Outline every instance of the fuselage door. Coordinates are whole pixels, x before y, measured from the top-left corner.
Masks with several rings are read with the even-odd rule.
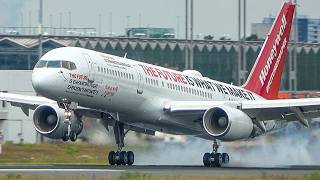
[[[140,66],[135,66],[135,67],[137,74],[137,83],[138,81],[137,89],[137,93],[139,94],[143,94],[144,78],[143,73],[142,73],[140,68],[138,67]]]
[[[88,77],[89,81],[94,82],[95,80],[95,73],[96,69],[94,69],[98,67],[96,67],[96,63],[93,62],[91,58],[88,54],[83,54],[85,58],[88,65]]]

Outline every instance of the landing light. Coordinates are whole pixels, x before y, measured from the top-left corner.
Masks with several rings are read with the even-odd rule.
[[[66,117],[69,117],[73,114],[69,111],[65,111],[64,114]]]

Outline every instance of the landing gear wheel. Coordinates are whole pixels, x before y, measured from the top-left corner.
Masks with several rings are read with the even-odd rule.
[[[69,139],[68,132],[65,132],[62,138],[63,141],[68,141]]]
[[[70,139],[73,143],[74,142],[77,140],[77,134],[73,131],[71,131],[69,137],[70,135]]]
[[[215,167],[221,167],[222,163],[223,163],[222,158],[222,154],[220,153],[212,153],[211,156],[212,154],[214,159],[213,163]]]
[[[127,154],[128,163],[126,164],[131,165],[134,163],[134,153],[132,151],[128,151]]]
[[[83,128],[83,123],[80,121],[78,128],[77,135],[78,135],[82,132]]]
[[[218,151],[219,145],[217,140],[215,139],[214,138],[213,149],[212,153],[205,153],[203,157],[203,163],[205,167],[221,167],[221,166],[229,163],[229,155],[226,153],[218,153]]]
[[[119,159],[122,165],[124,165],[128,164],[128,161],[127,152],[123,151],[122,150],[119,154]]]
[[[205,153],[203,157],[203,163],[205,167],[210,167],[211,163],[210,164],[211,159],[210,161],[211,157],[211,154],[209,153]]]
[[[117,165],[121,165],[122,163],[121,164],[120,152],[119,151],[115,153],[115,158],[116,156],[115,161],[116,166]]]
[[[116,143],[118,146],[117,152],[111,151],[108,156],[109,164],[112,165],[129,165],[129,166],[133,164],[134,162],[134,153],[131,151],[125,152],[127,151],[122,151],[122,149],[124,146],[124,138],[127,133],[129,130],[124,131],[124,124],[118,120],[116,122],[113,127],[115,139]],[[105,128],[109,128],[107,127],[109,126],[104,124]],[[117,119],[119,118],[118,114],[117,116]]]
[[[108,156],[108,160],[110,165],[115,165],[116,164],[115,160],[116,162],[116,153],[113,151],[111,151]]]
[[[222,153],[222,160],[223,164],[228,164],[229,162],[229,155],[226,153]]]

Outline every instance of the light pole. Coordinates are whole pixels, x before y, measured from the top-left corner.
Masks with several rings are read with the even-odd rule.
[[[242,54],[241,52],[242,48],[241,31],[241,0],[238,0],[238,45],[239,43],[238,52],[238,85],[241,85],[241,60]]]
[[[294,16],[294,32],[293,43],[291,52],[289,60],[289,91],[296,91],[297,89],[297,79],[296,75],[297,69],[297,59],[296,44],[298,41],[298,24],[297,9],[297,5],[296,8]],[[297,0],[293,0],[294,3],[297,4]]]
[[[189,54],[188,50],[189,52],[188,36],[188,30],[189,26],[188,22],[188,18],[189,10],[188,12],[189,7],[188,9],[189,0],[185,0],[185,69],[189,69]]]
[[[102,36],[102,27],[101,29],[102,25],[101,26],[102,19],[102,15],[100,12],[98,15],[98,24],[99,36]]]
[[[188,68],[193,69],[194,63],[194,58],[193,43],[193,33],[194,35],[193,29],[194,31],[193,26],[193,21],[194,23],[193,19],[194,15],[193,11],[194,9],[193,3],[194,5],[193,0],[191,0],[190,9],[190,62],[189,66],[191,66]]]
[[[43,0],[39,0],[39,6],[40,4],[39,11],[39,26],[38,24],[39,32],[39,43],[38,56],[39,60],[42,56],[42,40],[43,28],[42,30],[43,24]]]
[[[131,27],[130,26],[130,16],[126,16],[127,20],[127,28]]]
[[[112,28],[113,22],[112,23],[113,18],[112,16],[113,16],[112,12],[109,13],[109,19],[110,17],[109,21],[110,25],[109,23],[110,33],[110,37],[114,36],[113,35],[112,30],[113,32],[113,26]]]
[[[29,10],[28,24],[29,34],[30,36],[32,32],[31,31],[31,25],[32,27],[31,23],[32,19],[31,21],[32,12],[30,11]]]
[[[180,33],[180,16],[177,16],[177,27],[176,34],[176,38],[179,39]]]
[[[59,16],[59,26],[60,30],[60,34],[61,36],[63,32],[62,27],[62,14],[60,11]]]
[[[68,19],[69,21],[68,26],[70,31],[72,24],[71,26],[72,19],[70,18],[72,18],[71,14],[72,16],[71,11],[68,12]]]

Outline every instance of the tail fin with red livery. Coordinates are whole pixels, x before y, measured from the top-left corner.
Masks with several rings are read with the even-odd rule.
[[[280,87],[281,77],[283,70],[287,52],[287,48],[288,46],[295,7],[296,5],[290,2],[285,2],[272,27],[266,39],[258,57],[248,78],[246,82],[243,86],[244,88],[253,92],[267,99],[276,99]]]

